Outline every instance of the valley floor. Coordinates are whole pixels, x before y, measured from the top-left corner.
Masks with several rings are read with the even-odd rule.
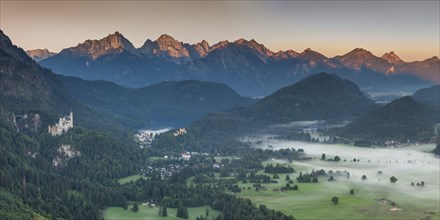
[[[265,204],[269,208],[281,211],[286,214],[294,216],[299,219],[419,219],[423,218],[440,219],[440,183],[439,158],[430,153],[425,153],[434,149],[434,145],[425,145],[396,149],[383,149],[363,148],[340,145],[331,145],[269,140],[265,140],[253,147],[264,148],[269,145],[275,149],[290,147],[303,148],[307,155],[312,156],[312,160],[288,162],[280,160],[271,160],[264,163],[278,163],[292,166],[297,172],[289,175],[299,187],[299,191],[279,191],[286,183],[285,178],[286,174],[278,174],[280,178],[278,183],[261,184],[268,189],[256,191],[252,184],[239,182],[239,186],[243,189],[239,196],[250,199],[257,204]],[[298,183],[296,179],[300,172],[307,173],[317,169],[347,171],[351,173],[350,179],[334,175],[336,181],[329,182],[327,177],[320,177],[318,183]],[[320,160],[322,153],[326,154],[327,158],[342,157],[340,162]],[[418,183],[422,181],[426,183],[424,187],[416,186],[411,186],[411,182]],[[330,201],[333,196],[339,197],[339,204],[335,205]],[[391,175],[398,178],[397,183],[390,183]],[[398,205],[394,207],[382,199],[393,201]],[[367,175],[367,180],[361,180],[361,175]],[[350,194],[350,189],[354,189],[354,195]],[[353,162],[353,158],[357,158],[358,162]],[[259,173],[263,174],[262,169]]]

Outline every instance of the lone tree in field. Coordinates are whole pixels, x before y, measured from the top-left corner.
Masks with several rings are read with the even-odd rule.
[[[366,180],[367,178],[366,174],[365,176],[364,174],[362,177],[362,180]]]
[[[395,183],[398,179],[396,177],[392,176],[390,179],[391,184],[392,183]]]
[[[184,207],[182,201],[179,201],[177,209],[177,213],[176,216],[180,218],[187,219],[188,219],[188,212],[186,207]]]
[[[285,180],[288,181],[290,180],[290,176],[288,175],[286,175]]]
[[[326,155],[323,153],[321,157],[321,160],[326,160]]]
[[[167,217],[168,216],[167,212],[167,208],[165,205],[162,209],[162,215],[163,217]]]
[[[350,191],[351,196],[352,195],[354,194],[354,190],[352,188]]]
[[[335,197],[332,197],[331,201],[332,201],[334,205],[335,203],[335,205],[339,203],[339,198],[337,196],[333,196]]]
[[[137,202],[135,202],[132,209],[133,212],[138,212],[139,210],[139,206],[138,208]]]

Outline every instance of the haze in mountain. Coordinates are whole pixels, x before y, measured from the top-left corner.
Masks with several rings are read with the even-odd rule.
[[[254,100],[240,96],[235,91],[223,84],[191,80],[175,82],[176,81],[169,81],[141,88],[135,89],[122,87],[110,82],[102,81],[88,81],[72,77],[58,76],[65,87],[76,98],[91,108],[107,113],[111,117],[123,118],[130,127],[144,128],[149,127],[171,127],[186,126],[191,122],[210,112],[215,112],[247,106],[254,102]]]
[[[347,54],[330,58],[310,49],[298,53],[292,50],[273,52],[254,40],[239,39],[233,42],[223,41],[211,46],[205,40],[193,45],[181,42],[164,33],[156,41],[148,40],[141,47],[136,49],[121,33],[117,32],[99,40],[88,40],[78,46],[65,49],[55,56],[40,61],[41,65],[47,67],[60,74],[79,77],[91,80],[97,79],[111,81],[124,86],[133,87],[140,87],[167,80],[173,80],[192,79],[224,83],[243,95],[250,96],[265,96],[284,86],[294,83],[314,73],[325,72],[335,73],[356,83],[362,88],[368,88],[375,91],[402,91],[413,92],[420,88],[429,86],[440,81],[437,76],[439,72],[439,59],[435,57],[422,61],[407,63],[403,61],[392,51],[379,58],[365,49],[357,48]]]
[[[56,53],[48,51],[47,49],[36,49],[32,50],[28,50],[26,51],[27,55],[37,62],[41,60],[46,59],[55,55],[56,55]]]
[[[440,85],[436,85],[431,87],[421,89],[415,92],[412,97],[416,100],[423,103],[426,103],[440,106]]]
[[[232,135],[253,130],[263,129],[269,125],[284,124],[296,121],[332,120],[339,121],[358,117],[376,108],[376,104],[365,96],[353,82],[342,78],[334,74],[320,73],[309,76],[295,84],[281,89],[248,107],[214,114],[210,114],[193,124],[190,129],[196,133],[212,137],[218,136],[219,137]]]
[[[421,78],[429,80],[438,84],[440,83],[440,59],[435,56],[422,61],[417,61],[406,63],[402,63],[396,67],[400,71],[398,72],[406,73],[411,75],[415,75]]]

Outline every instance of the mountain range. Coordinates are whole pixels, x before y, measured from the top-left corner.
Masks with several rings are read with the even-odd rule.
[[[190,148],[205,152],[234,152],[241,146],[221,139],[229,134],[236,137],[240,133],[259,129],[270,125],[309,120],[339,120],[357,118],[352,124],[352,131],[358,131],[358,126],[370,125],[367,131],[387,133],[386,129],[391,129],[394,135],[404,134],[411,138],[411,132],[429,137],[429,127],[434,121],[438,107],[439,85],[415,92],[414,98],[404,97],[380,108],[371,100],[351,81],[340,76],[350,76],[348,70],[363,74],[368,73],[371,81],[389,79],[389,83],[407,83],[413,76],[375,72],[388,68],[381,65],[367,71],[361,61],[350,62],[343,58],[327,58],[311,50],[298,53],[291,51],[273,53],[255,41],[239,40],[235,42],[224,42],[211,46],[205,42],[195,45],[189,45],[170,40],[168,36],[163,36],[167,42],[146,42],[143,52],[135,47],[120,34],[98,41],[87,41],[79,46],[41,61],[56,59],[62,64],[81,71],[83,62],[97,70],[106,70],[95,76],[110,76],[122,80],[135,80],[145,72],[133,71],[148,69],[159,75],[147,78],[163,82],[138,88],[129,88],[101,80],[89,81],[75,77],[59,75],[41,66],[18,47],[0,30],[0,207],[1,219],[101,219],[103,207],[128,207],[128,201],[136,201],[145,190],[144,198],[150,198],[148,194],[157,194],[155,201],[163,201],[161,193],[173,188],[176,196],[188,191],[185,168],[179,177],[165,180],[160,177],[150,183],[140,180],[125,187],[115,180],[138,173],[153,154],[161,156],[159,148],[142,149],[134,141],[130,129],[140,125],[184,118],[193,120],[211,112],[190,126],[187,135],[174,136],[171,132],[158,136],[152,144],[170,143],[164,146],[179,151]],[[247,88],[251,91],[266,92],[286,83],[277,71],[302,62],[308,62],[315,58],[320,67],[312,70],[335,68],[343,72],[339,75],[334,74],[305,72],[296,84],[286,86],[261,99],[244,98],[225,84],[195,80],[163,81],[167,77],[183,79],[203,73],[198,79],[213,79],[215,72],[227,76],[217,77],[239,88]],[[52,136],[47,133],[47,126],[56,122],[59,116],[74,111],[74,128],[59,136]],[[214,204],[223,204],[232,194],[226,193],[219,201],[206,197]],[[214,72],[199,72],[204,68],[224,68]],[[80,73],[90,77],[97,73],[91,71]],[[218,151],[209,149],[220,145],[225,146]],[[189,145],[186,140],[203,139]],[[230,202],[240,207],[248,202],[240,203]],[[386,55],[390,60],[399,61],[391,55]],[[249,212],[262,208],[246,208]],[[255,82],[259,82],[260,87],[253,87]],[[376,62],[374,56],[368,63]],[[221,191],[211,191],[216,196]],[[244,148],[248,156],[250,148]],[[198,168],[188,172],[197,173]],[[275,211],[267,211],[279,216]],[[204,198],[201,194],[196,197]]]
[[[180,126],[211,112],[221,111],[249,105],[255,100],[242,97],[230,88],[223,84],[197,81],[164,82],[146,87],[135,89],[126,88],[110,82],[100,81],[88,81],[77,78],[54,74],[51,70],[42,67],[34,61],[20,48],[12,44],[11,40],[0,30],[0,123],[18,130],[37,133],[46,131],[47,125],[56,122],[58,116],[73,111],[75,116],[75,125],[96,130],[107,131],[114,131],[118,128],[136,128],[150,126]],[[115,40],[108,42],[110,47],[122,43]],[[81,52],[88,54],[87,50]],[[89,41],[90,45],[96,44]],[[17,121],[19,116],[21,123]]]
[[[222,41],[211,46],[204,40],[195,44],[184,43],[164,34],[154,41],[148,39],[140,48],[136,48],[118,31],[99,40],[88,40],[73,47],[68,48],[55,55],[39,61],[42,66],[52,69],[54,72],[69,76],[75,76],[90,80],[105,80],[129,87],[140,87],[167,80],[175,80],[192,79],[223,83],[228,85],[243,95],[250,96],[265,96],[278,89],[296,82],[314,73],[325,72],[335,73],[358,84],[362,88],[372,88],[379,91],[384,90],[402,89],[413,92],[419,88],[425,87],[440,82],[439,75],[440,61],[438,57],[433,57],[423,61],[409,62],[404,62],[393,52],[386,53],[381,58],[364,49],[357,48],[346,54],[330,58],[308,48],[301,53],[290,50],[274,52],[254,40],[239,39],[233,42]]]

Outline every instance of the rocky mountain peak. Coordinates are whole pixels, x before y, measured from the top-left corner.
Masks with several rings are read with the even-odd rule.
[[[35,49],[33,50],[28,50],[26,51],[27,55],[31,57],[34,60],[38,62],[39,61],[50,57],[56,55],[56,53],[51,52],[47,49]]]
[[[355,49],[351,51],[345,55],[343,56],[355,56],[360,58],[365,57],[375,57],[375,55],[371,53],[372,52],[366,50],[362,48],[355,48]]]
[[[404,62],[392,51],[390,52],[388,52],[383,55],[382,58],[389,62],[389,63],[394,64],[398,64]]]
[[[138,52],[148,57],[160,57],[163,59],[177,63],[182,63],[187,61],[191,59],[190,54],[188,50],[182,42],[176,40],[172,37],[166,34],[162,34],[162,35],[158,37],[156,41],[147,40],[142,47],[138,49]]]
[[[225,41],[221,41],[216,44],[215,43],[212,47],[212,50],[219,49],[217,48],[222,48],[230,44],[231,43],[227,40],[223,40]]]
[[[157,40],[158,41],[170,41],[168,40],[174,41],[175,39],[171,36],[167,34],[163,34],[159,36]]]
[[[69,48],[64,50],[59,53],[69,53],[78,55],[83,56],[87,56],[94,60],[104,55],[117,53],[121,53],[123,51],[127,51],[133,53],[137,52],[132,43],[125,38],[122,34],[116,31],[114,34],[110,34],[107,36],[99,40],[87,40],[83,43],[78,44],[78,46]]]
[[[427,61],[431,61],[436,62],[440,61],[439,57],[435,56],[432,57],[427,59]]]
[[[377,72],[383,73],[387,74],[396,72],[394,66],[384,59],[377,57],[369,51],[362,48],[357,48],[344,55],[340,56],[336,56],[335,59],[342,63],[346,67],[354,69],[358,71],[362,68],[367,68]]]
[[[202,40],[202,41],[196,44],[196,45],[200,45],[202,47],[207,51],[209,51],[210,47],[209,43],[205,40]]]
[[[234,43],[242,45],[245,45],[250,44],[251,41],[249,41],[243,38],[239,38],[241,39],[236,39],[238,40],[234,41]],[[254,42],[256,43],[255,40]]]
[[[101,39],[99,42],[102,44],[108,43],[110,46],[110,47],[115,49],[118,48],[123,48],[131,52],[135,51],[135,49],[131,42],[126,39],[120,32],[116,31],[114,34],[110,34],[105,38]]]
[[[162,34],[156,41],[158,45],[160,50],[164,51],[173,49],[185,53],[184,51],[187,50],[183,47],[183,43],[176,40],[172,37],[166,34]],[[185,55],[188,56],[190,55]],[[187,51],[186,52],[187,54]]]
[[[309,48],[306,49],[301,53],[298,55],[304,58],[311,59],[311,60],[318,59],[326,59],[328,58],[318,52],[313,50]]]
[[[264,56],[272,56],[274,55],[274,53],[268,49],[262,44],[260,44],[256,41],[253,39],[249,40],[249,41],[242,38],[237,40],[234,43],[236,44],[245,46],[250,48],[254,50],[262,56],[261,58],[264,58]]]
[[[207,41],[206,40],[202,40],[202,41],[193,45],[189,45],[188,47],[192,48],[196,51],[196,55],[190,57],[198,56],[196,58],[204,57],[211,51],[211,47]]]
[[[299,53],[292,50],[281,51],[281,50],[277,52],[272,55],[276,58],[280,59],[284,59],[285,61],[285,59],[294,58],[298,56],[299,54]]]

